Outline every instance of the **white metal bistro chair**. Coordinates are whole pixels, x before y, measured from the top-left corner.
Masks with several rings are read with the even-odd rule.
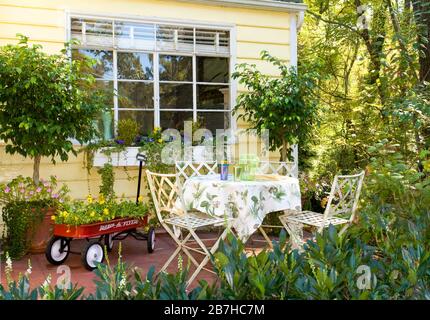
[[[323,214],[310,211],[306,211],[298,212],[290,209],[285,215],[278,217],[289,234],[293,249],[301,249],[304,243],[303,234],[303,226],[306,225],[316,228],[318,232],[320,232],[331,225],[344,225],[338,234],[343,234],[351,223],[353,222],[355,217],[365,172],[354,175],[339,175],[335,176],[327,202],[326,208]]]
[[[279,162],[261,161],[256,173],[259,174],[279,175],[289,177],[298,178],[298,164],[296,161],[292,162]],[[284,226],[263,224],[259,227],[259,231],[263,236],[268,245],[272,248],[272,242],[264,229],[265,228],[277,228],[282,229]],[[262,240],[253,240],[256,241],[264,241]]]
[[[217,174],[217,169],[218,165],[217,161],[204,162],[184,161],[175,161],[175,171],[179,178],[181,183],[184,183],[188,179],[192,177],[213,174]]]
[[[213,271],[205,267],[209,261],[212,254],[216,252],[221,241],[225,240],[229,227],[229,220],[222,217],[214,217],[198,212],[188,212],[185,208],[182,191],[177,174],[164,174],[154,173],[146,170],[147,179],[155,207],[157,216],[162,226],[177,244],[177,248],[165,263],[160,272],[164,272],[170,264],[181,251],[187,256],[194,265],[196,269],[187,282],[188,287],[203,268],[212,273]],[[225,225],[224,230],[218,238],[213,246],[208,248],[196,233],[198,229],[211,226],[220,226]],[[189,251],[196,252],[204,256],[203,260],[199,264]],[[178,198],[180,199],[182,206],[181,210],[176,210],[176,203]],[[181,230],[178,237],[174,231],[174,227]],[[191,242],[198,244],[198,248],[189,246]]]

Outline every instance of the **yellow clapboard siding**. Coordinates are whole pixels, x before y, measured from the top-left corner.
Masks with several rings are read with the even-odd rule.
[[[288,44],[290,37],[290,33],[289,29],[264,28],[253,26],[244,26],[238,25],[236,33],[237,33],[237,41],[245,41],[257,43],[265,43],[284,44]]]
[[[255,43],[242,42],[238,42],[237,49],[237,55],[238,59],[245,59],[249,58],[254,59],[259,59],[263,50],[268,51],[271,55],[284,60],[288,60],[290,55],[290,49],[289,45],[278,45],[266,43],[257,44]]]
[[[65,24],[65,14],[63,10],[51,10],[44,8],[31,8],[0,4],[0,22],[4,23],[5,22],[17,24],[29,25],[29,24],[37,26],[37,25],[42,26],[54,28],[64,28]]]
[[[65,37],[65,33],[64,28],[55,28],[43,26],[33,25],[16,24],[0,22],[0,38],[12,39],[16,38],[16,34],[19,33],[24,35],[28,37],[34,41],[40,41],[60,43],[64,43]]]

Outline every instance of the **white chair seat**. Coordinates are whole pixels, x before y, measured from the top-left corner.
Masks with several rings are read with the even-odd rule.
[[[317,227],[322,227],[326,228],[330,225],[338,225],[345,224],[349,222],[349,220],[335,216],[327,217],[324,222],[324,214],[319,213],[310,211],[303,211],[298,214],[294,215],[285,215],[280,217],[280,219],[285,221],[305,224]]]
[[[193,213],[188,213],[187,215],[181,216],[170,217],[170,218],[164,220],[166,223],[175,226],[188,229],[190,228],[195,229],[202,227],[209,226],[226,222],[225,218],[217,218],[199,214]]]

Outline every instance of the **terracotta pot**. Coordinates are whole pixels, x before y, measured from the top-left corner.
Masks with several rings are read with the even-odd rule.
[[[46,245],[53,234],[53,224],[51,218],[51,216],[55,214],[55,208],[44,208],[45,214],[42,221],[38,221],[34,227],[34,229],[30,229],[28,235],[30,244],[29,253],[41,253],[45,252]]]

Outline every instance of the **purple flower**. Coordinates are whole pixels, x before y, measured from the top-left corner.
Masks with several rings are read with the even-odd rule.
[[[43,185],[44,187],[48,187],[50,185],[46,182],[44,182]]]
[[[56,194],[56,193],[52,195],[52,198],[56,199],[59,198],[59,194]]]
[[[8,187],[6,187],[4,190],[5,193],[8,193],[12,190]]]
[[[47,191],[49,193],[53,192],[52,191],[52,189],[48,188]]]
[[[20,192],[23,193],[26,191],[24,189],[20,189]]]
[[[125,141],[123,140],[115,140],[116,143],[122,145],[126,144],[125,143]]]
[[[40,188],[39,186],[36,190],[37,193],[40,193],[42,190],[41,186]]]
[[[34,194],[34,191],[30,191],[29,194],[32,195]]]

